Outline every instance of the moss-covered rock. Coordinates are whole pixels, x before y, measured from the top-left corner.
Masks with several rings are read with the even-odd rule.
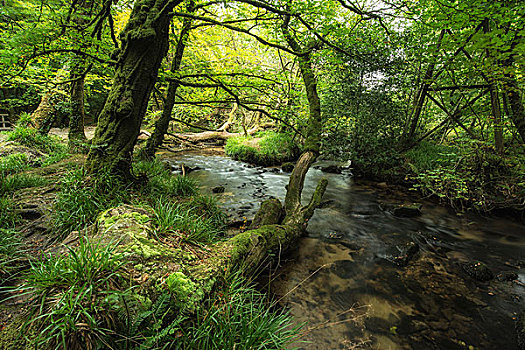
[[[297,147],[289,135],[272,132],[265,132],[256,137],[236,137],[228,139],[225,148],[226,154],[234,159],[262,166],[268,166],[277,165],[295,160],[299,153]]]

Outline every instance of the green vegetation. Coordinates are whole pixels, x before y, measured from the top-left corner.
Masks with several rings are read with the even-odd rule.
[[[32,128],[18,124],[13,131],[9,132],[7,138],[8,141],[14,141],[22,145],[36,149],[49,155],[56,154],[62,154],[66,153],[67,147],[55,136],[43,135],[33,128]]]
[[[122,257],[114,252],[114,245],[99,246],[80,238],[78,247],[67,249],[66,253],[55,255],[43,255],[31,261],[31,267],[25,277],[25,282],[15,291],[31,295],[30,314],[21,330],[38,336],[30,340],[35,346],[68,349],[86,345],[95,348],[111,343],[114,336],[112,329],[118,329],[115,302],[119,302],[128,291],[123,291],[122,280],[117,272],[124,263]]]
[[[155,203],[154,210],[154,221],[156,228],[155,235],[175,235],[185,241],[197,243],[211,243],[215,241],[222,232],[223,225],[213,216],[209,217],[205,214],[199,215],[198,209],[192,204],[196,202],[187,202],[183,204],[170,202],[161,198]],[[214,211],[218,211],[215,206]]]
[[[253,285],[249,284],[241,274],[233,273],[226,282],[223,287],[214,294],[197,314],[196,320],[190,323],[189,332],[184,334],[181,340],[182,348],[188,349],[283,349],[288,344],[296,340],[301,327],[291,327],[291,317],[284,313],[271,311],[270,306],[264,295],[257,291]]]
[[[59,235],[65,236],[72,231],[79,231],[85,228],[95,220],[98,214],[104,210],[130,200],[127,186],[125,186],[116,178],[109,173],[102,174],[96,178],[86,178],[86,174],[84,169],[78,169],[70,172],[64,176],[60,184],[60,189],[57,195],[54,207],[55,223],[54,222],[55,229]]]
[[[286,162],[295,160],[298,155],[298,150],[290,136],[285,134],[268,131],[266,132],[260,132],[256,137],[247,136],[235,137],[228,140],[225,147],[226,154],[234,159],[243,161],[259,165],[266,166],[278,165]]]
[[[0,280],[1,278],[0,286],[9,281],[9,278],[12,274],[20,269],[20,261],[23,257],[24,252],[21,235],[16,231],[12,229],[0,228]]]
[[[457,209],[462,210],[472,207],[486,212],[496,208],[507,207],[519,207],[525,195],[525,159],[517,154],[512,157],[501,157],[496,154],[490,144],[483,142],[475,142],[465,139],[453,146],[444,146],[427,143],[423,143],[405,154],[408,180],[413,183],[413,188],[419,190],[424,194],[430,194],[447,201],[451,205]]]

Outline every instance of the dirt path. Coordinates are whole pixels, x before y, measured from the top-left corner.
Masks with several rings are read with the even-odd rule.
[[[48,134],[57,136],[64,140],[68,140],[68,136],[69,128],[51,128],[50,133]],[[97,126],[88,126],[85,129],[86,138],[91,139],[93,138],[96,127]],[[0,132],[0,142],[2,142],[6,140],[7,136],[8,135],[4,132]]]

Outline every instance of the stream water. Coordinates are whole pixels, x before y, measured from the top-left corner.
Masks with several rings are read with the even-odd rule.
[[[508,220],[470,215],[458,216],[447,209],[429,202],[423,202],[422,215],[414,218],[398,218],[384,207],[413,200],[405,194],[392,191],[384,186],[355,182],[349,173],[329,174],[313,168],[308,172],[303,198],[307,201],[320,178],[324,176],[329,180],[324,207],[317,210],[308,227],[308,235],[300,240],[295,249],[280,258],[279,268],[260,277],[281,305],[290,311],[298,323],[307,322],[303,329],[304,335],[295,346],[302,349],[382,349],[518,349],[514,324],[517,313],[525,308],[525,226]],[[241,222],[244,217],[251,219],[263,200],[272,196],[283,199],[289,174],[276,169],[255,167],[220,156],[185,155],[169,159],[172,165],[183,163],[190,168],[199,168],[188,175],[200,180],[207,192],[217,186],[224,186],[224,193],[215,194],[232,222]],[[513,277],[479,281],[468,275],[463,265],[477,261],[484,262],[495,275],[511,272]],[[393,259],[407,243],[419,247],[418,253],[403,267],[394,263]]]

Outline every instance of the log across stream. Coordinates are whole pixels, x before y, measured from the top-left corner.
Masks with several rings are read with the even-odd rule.
[[[305,184],[305,198],[309,198],[320,178],[325,175],[329,181],[322,208],[317,209],[309,223],[307,236],[299,240],[297,247],[281,258],[279,267],[260,276],[261,285],[267,286],[282,307],[288,308],[298,322],[308,322],[304,329],[304,343],[296,344],[300,349],[349,349],[359,343],[362,348],[385,349],[519,349],[514,320],[525,307],[525,226],[508,220],[470,215],[458,216],[446,209],[430,202],[422,202],[422,216],[410,218],[394,216],[390,209],[397,204],[408,203],[414,199],[376,184],[355,183],[350,174],[325,174],[315,167],[309,171]],[[220,156],[208,156],[193,154],[168,159],[175,171],[182,162],[191,171],[188,175],[197,178],[211,194],[215,187],[224,187],[224,192],[215,194],[232,222],[241,222],[252,218],[262,201],[272,196],[283,200],[289,175],[276,168],[255,167]],[[480,266],[490,271],[472,271]]]

